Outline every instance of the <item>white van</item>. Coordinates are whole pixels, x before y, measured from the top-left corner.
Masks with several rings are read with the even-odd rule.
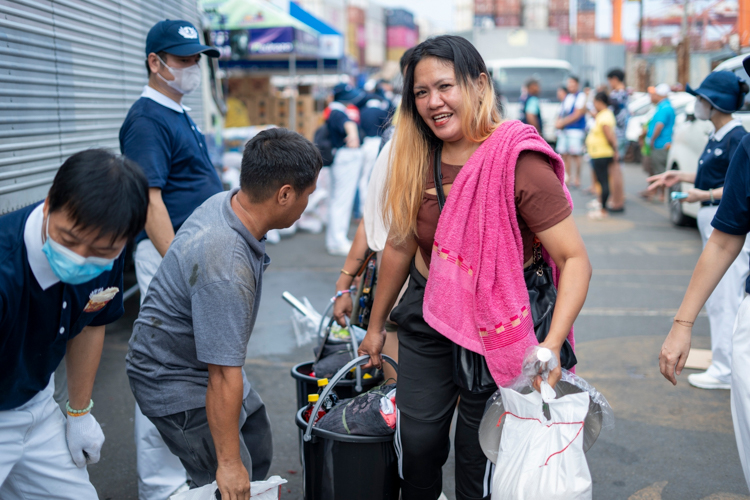
[[[557,100],[557,88],[565,84],[568,77],[572,72],[572,66],[568,61],[558,59],[521,58],[507,59],[488,60],[486,64],[492,76],[505,108],[504,117],[510,119],[520,119],[520,100],[522,88],[528,79],[533,78],[539,81],[541,88],[540,92],[541,110],[543,125],[542,135],[549,142],[553,144],[556,140],[556,132],[555,123],[558,116],[561,102]]]
[[[698,120],[694,118],[694,99],[685,108],[684,121],[679,125],[679,119],[673,133],[673,139],[668,158],[667,168],[689,172],[696,172],[699,159],[708,141],[708,137],[713,131],[713,126],[710,121]],[[670,220],[677,225],[693,225],[700,207],[700,203],[680,203],[675,201],[670,203]],[[743,68],[742,62],[747,54],[726,60],[716,67],[714,71],[730,71],[750,84],[750,78]],[[750,131],[750,95],[747,95],[743,108],[734,114],[734,118],[741,120],[745,129]],[[686,191],[694,186],[690,184],[684,183],[672,186],[671,191]]]

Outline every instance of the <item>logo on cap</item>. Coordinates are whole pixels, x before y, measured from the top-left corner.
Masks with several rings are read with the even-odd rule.
[[[179,28],[178,33],[180,35],[188,39],[196,39],[198,38],[198,34],[195,28],[194,28],[190,26],[184,26]]]

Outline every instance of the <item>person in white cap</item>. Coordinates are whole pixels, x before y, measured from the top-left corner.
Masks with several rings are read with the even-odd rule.
[[[671,91],[669,84],[662,83],[648,89],[652,102],[656,107],[656,111],[649,124],[645,140],[650,153],[652,175],[663,174],[666,170],[667,158],[672,139],[672,134],[675,121],[675,113],[668,96]],[[664,189],[661,187],[657,189],[660,201],[664,202]],[[650,198],[650,194],[645,197]]]

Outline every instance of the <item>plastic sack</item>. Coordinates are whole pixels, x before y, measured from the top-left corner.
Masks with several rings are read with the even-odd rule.
[[[257,481],[251,482],[251,489],[250,496],[251,500],[278,500],[280,497],[280,486],[288,482],[279,476],[271,476],[265,481]],[[215,480],[213,483],[181,493],[171,496],[169,500],[214,500],[220,498]]]
[[[523,363],[522,374],[513,381],[508,387],[522,394],[533,389],[533,381],[537,375],[541,376],[543,381],[547,381],[549,372],[558,366],[557,358],[553,355],[547,364],[538,358],[541,351],[542,358],[546,358],[548,352],[551,356],[551,351],[545,348],[537,346],[528,347]],[[563,368],[560,381],[568,384],[589,394],[591,402],[588,420],[594,415],[601,423],[601,430],[610,430],[614,428],[614,411],[604,396],[584,379]],[[493,401],[500,395],[498,390],[491,399]],[[560,398],[560,390],[556,390]]]
[[[318,329],[322,318],[321,314],[317,312],[306,297],[302,297],[302,302],[308,311],[309,315],[304,315],[296,309],[292,309],[292,313],[291,317],[298,348],[317,340]]]
[[[395,433],[396,415],[395,402],[396,384],[390,384],[376,387],[351,399],[343,400],[326,413],[315,425],[316,427],[339,434],[366,436],[378,436],[389,435]]]
[[[590,500],[592,496],[592,480],[583,449],[583,436],[584,420],[589,410],[589,394],[582,392],[557,398],[554,390],[545,382],[541,382],[541,393],[534,391],[528,394],[521,394],[510,388],[499,388],[505,409],[505,418],[493,481],[492,500],[540,499],[551,500]],[[544,406],[549,410],[549,420],[544,413]]]

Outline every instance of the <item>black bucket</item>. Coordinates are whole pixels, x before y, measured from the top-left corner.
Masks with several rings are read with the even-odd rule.
[[[295,422],[299,429],[306,433],[302,442],[302,451],[304,482],[304,500],[398,500],[400,491],[398,471],[398,460],[393,443],[393,434],[386,436],[359,436],[340,434],[317,428],[304,421],[302,416],[304,407],[296,412]],[[313,410],[312,415],[317,415],[317,411],[330,390],[335,386],[338,394],[340,384],[345,381],[339,381],[351,368],[367,362],[369,356],[362,356],[352,361],[334,376]],[[384,360],[390,363],[397,369],[395,362],[387,356],[383,356]]]
[[[291,376],[296,380],[297,400],[297,408],[305,407],[308,403],[308,394],[317,394],[319,388],[316,382],[321,379],[311,375],[312,371],[313,361],[296,364],[291,370]],[[356,379],[346,379],[339,381],[336,387],[336,393],[340,399],[345,399],[352,398],[361,393],[369,390],[382,382],[382,371],[378,375],[372,378],[363,378],[362,383],[362,391],[355,391]]]

